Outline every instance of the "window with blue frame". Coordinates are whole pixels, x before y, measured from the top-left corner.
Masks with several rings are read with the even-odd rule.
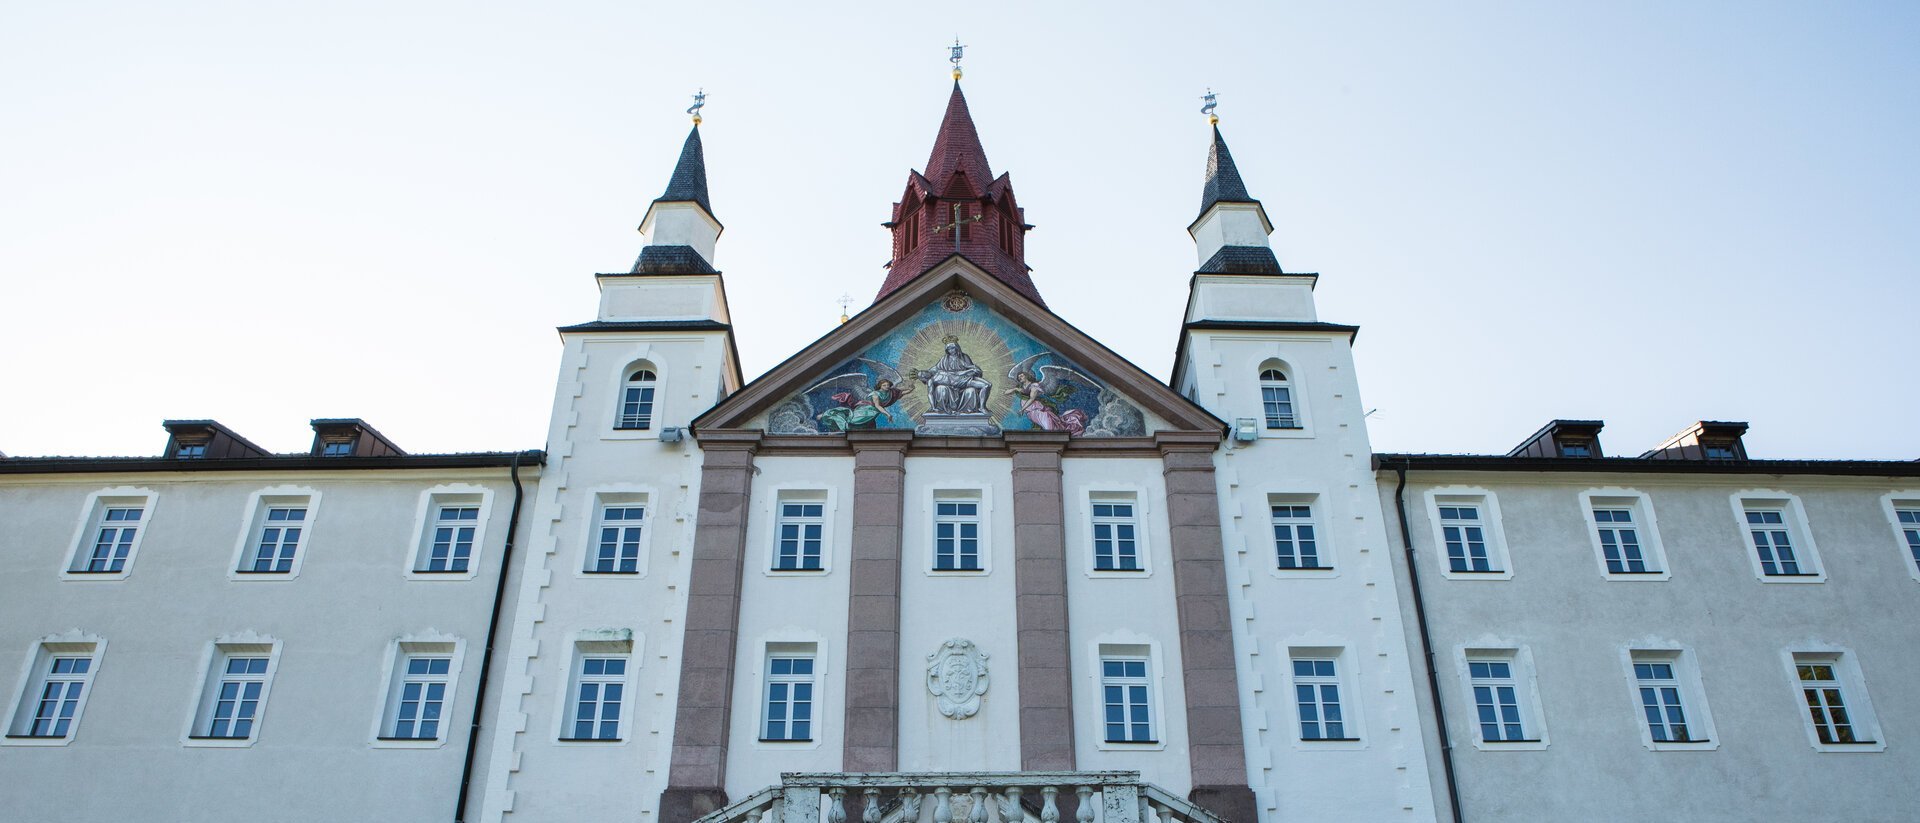
[[[1751,539],[1756,550],[1763,574],[1769,576],[1799,576],[1803,574],[1790,534],[1790,530],[1784,510],[1747,508],[1744,513]]]
[[[422,564],[418,571],[436,573],[466,572],[469,568],[478,522],[478,505],[439,505],[430,524],[431,536]]]
[[[1104,740],[1110,743],[1157,743],[1154,731],[1154,721],[1150,698],[1149,662],[1146,658],[1124,657],[1102,657],[1101,662],[1101,682],[1104,716]]]
[[[1438,505],[1438,510],[1449,570],[1455,572],[1499,572],[1491,562],[1480,506],[1457,503]]]
[[[814,659],[810,656],[790,654],[776,654],[768,657],[761,739],[767,741],[809,741],[813,740],[814,672]]]
[[[438,655],[413,655],[405,658],[389,738],[399,740],[437,740],[441,729],[442,713],[451,675],[451,658]]]
[[[628,660],[623,656],[589,655],[581,657],[576,679],[576,690],[569,739],[581,741],[597,740],[608,741],[621,739],[620,729]]]
[[[1641,544],[1638,528],[1634,522],[1632,509],[1623,507],[1595,507],[1592,512],[1599,536],[1607,569],[1611,574],[1642,574],[1659,572],[1656,568],[1651,568]]]
[[[1636,659],[1633,664],[1637,692],[1651,739],[1657,742],[1693,742],[1695,738],[1690,733],[1679,680],[1675,675],[1675,664],[1670,660]]]
[[[1115,497],[1103,499],[1096,498],[1091,502],[1092,518],[1091,527],[1094,551],[1094,568],[1099,571],[1143,571],[1137,537],[1138,523],[1135,516],[1136,506],[1131,495],[1124,498]]]
[[[1907,548],[1913,562],[1920,568],[1920,508],[1901,508],[1896,510],[1896,517]]]
[[[977,571],[981,570],[980,505],[978,499],[940,499],[935,501],[934,534],[934,571]]]
[[[601,506],[595,549],[586,572],[596,574],[637,574],[646,512],[645,506],[637,503],[621,503]]]
[[[1274,504],[1269,507],[1275,544],[1277,568],[1284,570],[1328,568],[1322,564],[1311,504]]]
[[[251,562],[240,571],[256,573],[285,573],[291,571],[299,548],[308,512],[305,506],[270,506],[264,512],[254,545]]]
[[[777,503],[778,511],[775,526],[776,536],[772,569],[778,571],[817,571],[823,569],[824,502],[790,499],[783,499]]]
[[[73,725],[77,723],[84,695],[90,679],[93,661],[90,656],[56,655],[46,662],[37,692],[37,698],[31,702],[32,711],[24,730],[24,736],[39,738],[65,738],[71,734]]]
[[[254,734],[266,685],[269,658],[264,656],[228,656],[221,661],[221,673],[216,685],[216,691],[204,737],[220,739],[249,739]]]
[[[144,508],[136,506],[112,506],[105,509],[101,516],[91,549],[82,566],[72,571],[88,573],[117,573],[123,571],[140,529]]]
[[[1342,709],[1339,680],[1334,659],[1310,658],[1293,658],[1292,665],[1301,740],[1349,740]]]
[[[1528,740],[1519,704],[1512,662],[1507,659],[1468,660],[1470,681],[1481,740],[1485,742],[1515,742]]]

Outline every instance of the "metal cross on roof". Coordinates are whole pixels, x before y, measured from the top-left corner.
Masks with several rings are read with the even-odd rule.
[[[954,43],[950,48],[950,61],[953,65],[952,74],[954,80],[958,81],[962,75],[961,63],[965,46],[961,44],[960,40],[957,36]]]
[[[951,209],[952,221],[944,225],[936,226],[934,230],[936,234],[954,231],[956,239],[958,239],[958,230],[966,224],[982,222],[983,216],[977,214],[963,218],[961,215],[963,207],[961,204],[952,204]]]

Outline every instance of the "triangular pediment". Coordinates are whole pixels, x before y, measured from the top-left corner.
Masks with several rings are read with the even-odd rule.
[[[990,437],[1013,431],[1062,431],[1075,438],[1135,438],[1166,431],[1224,433],[1225,424],[1079,330],[957,255],[889,295],[754,381],[695,421],[695,433],[720,429],[756,430],[771,435],[830,435],[853,430],[904,430],[921,436]]]

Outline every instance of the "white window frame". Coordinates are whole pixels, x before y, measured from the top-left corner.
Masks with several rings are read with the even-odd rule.
[[[1651,751],[1711,751],[1721,746],[1695,652],[1691,648],[1665,639],[1652,639],[1621,646],[1620,651],[1632,719],[1643,747]],[[1634,664],[1650,664],[1671,665],[1673,688],[1677,688],[1690,741],[1654,740],[1646,715],[1640,679]]]
[[[1729,497],[1739,531],[1740,544],[1757,579],[1764,583],[1781,584],[1826,583],[1827,574],[1811,531],[1804,507],[1797,495],[1775,490],[1757,489],[1736,492]],[[1800,572],[1794,575],[1767,575],[1753,540],[1746,512],[1750,509],[1779,512]]]
[[[1370,745],[1364,726],[1361,696],[1354,684],[1362,681],[1357,665],[1357,657],[1348,646],[1286,644],[1281,646],[1285,689],[1283,695],[1288,736],[1295,750],[1348,750],[1363,749]],[[1342,738],[1305,739],[1301,737],[1301,719],[1299,715],[1297,687],[1301,685],[1323,685],[1328,682],[1316,676],[1303,681],[1295,675],[1295,660],[1333,660],[1336,667],[1332,681],[1337,687],[1342,716]],[[1321,695],[1316,691],[1316,699]]]
[[[154,489],[142,487],[120,486],[99,489],[89,493],[81,509],[82,513],[65,564],[61,570],[61,579],[76,581],[105,581],[124,580],[131,574],[139,551],[152,524],[158,496]],[[142,509],[141,520],[120,571],[85,572],[107,509],[138,506]]]
[[[1280,578],[1330,578],[1339,576],[1340,569],[1336,563],[1329,525],[1332,519],[1327,496],[1316,492],[1273,492],[1265,496],[1265,502],[1261,544],[1264,549],[1264,564],[1271,574]],[[1279,565],[1278,540],[1274,530],[1277,524],[1271,512],[1275,506],[1308,506],[1311,514],[1304,522],[1313,527],[1317,561],[1320,565],[1313,568],[1284,568]],[[1296,530],[1296,555],[1298,554]]]
[[[1144,495],[1140,490],[1132,488],[1093,488],[1085,491],[1082,497],[1082,522],[1086,527],[1085,548],[1085,569],[1088,577],[1135,579],[1150,576],[1152,571],[1149,509]],[[1131,525],[1133,530],[1134,558],[1136,569],[1102,569],[1098,567],[1100,556],[1097,532],[1100,525]],[[1131,505],[1131,517],[1097,516],[1095,507],[1103,505]],[[1115,564],[1118,565],[1118,535],[1113,538],[1115,545]]]
[[[1313,437],[1312,423],[1307,402],[1308,384],[1304,369],[1274,353],[1256,360],[1248,376],[1252,378],[1252,407],[1260,438],[1301,439]],[[1278,369],[1286,378],[1295,426],[1291,428],[1267,428],[1266,423],[1264,387],[1266,382],[1260,379],[1260,375],[1269,368]],[[1247,341],[1271,346],[1273,341],[1269,338]],[[1226,342],[1232,338],[1216,338],[1216,342]]]
[[[1583,490],[1579,494],[1579,502],[1599,570],[1604,580],[1624,582],[1654,582],[1671,580],[1672,574],[1659,532],[1656,515],[1650,496],[1635,489],[1616,487],[1602,487]],[[1643,561],[1655,569],[1645,572],[1613,572],[1608,565],[1600,524],[1595,513],[1598,509],[1630,511],[1631,523],[1638,541]]]
[[[186,727],[181,736],[182,746],[214,748],[238,748],[251,747],[259,740],[271,702],[270,697],[282,651],[281,640],[250,634],[224,637],[206,645],[202,663],[203,679]],[[235,658],[253,658],[264,657],[268,660],[265,672],[258,677],[261,684],[248,736],[240,738],[206,736],[214,718],[228,660]]]
[[[766,520],[770,525],[766,536],[767,554],[763,572],[769,576],[821,576],[831,571],[834,553],[835,496],[831,490],[817,486],[780,486],[771,491]],[[802,567],[791,569],[779,568],[783,526],[788,523],[788,518],[783,514],[785,505],[821,505],[821,513],[817,523],[820,527],[820,569],[809,569]],[[809,517],[796,517],[793,524],[801,526],[814,524],[814,519]],[[804,529],[800,537],[802,543],[799,558],[804,560]]]
[[[1874,709],[1857,656],[1852,650],[1845,647],[1817,643],[1783,649],[1780,655],[1786,666],[1794,708],[1799,717],[1810,746],[1817,751],[1825,753],[1883,752],[1887,746],[1886,736]],[[1821,741],[1804,695],[1798,669],[1804,662],[1831,666],[1856,739],[1867,742],[1850,743],[1827,743]]]
[[[1160,744],[1164,725],[1160,716],[1162,709],[1154,700],[1152,660],[1144,654],[1100,654],[1100,667],[1097,671],[1101,700],[1096,704],[1101,708],[1097,724],[1101,730],[1100,740],[1108,745],[1131,746]],[[1122,688],[1121,702],[1123,717],[1120,725],[1124,727],[1126,739],[1116,740],[1108,736],[1108,727],[1113,725],[1108,718],[1107,689]],[[1136,706],[1146,708],[1146,738],[1134,739],[1134,728],[1137,724],[1132,717]],[[1110,675],[1106,670],[1110,664],[1120,664],[1123,668],[1121,675]],[[1125,672],[1124,667],[1130,664],[1138,664],[1140,672],[1137,676]],[[1141,698],[1137,705],[1133,699],[1136,694]]]
[[[1450,580],[1479,581],[1512,580],[1513,566],[1503,529],[1499,503],[1496,495],[1491,490],[1475,486],[1444,486],[1430,489],[1425,493],[1426,511],[1431,526],[1432,548],[1430,552],[1441,576]],[[1489,564],[1495,569],[1487,572],[1453,571],[1450,565],[1440,508],[1475,505],[1478,509]]]
[[[0,740],[0,745],[17,746],[67,746],[77,738],[106,651],[106,641],[98,636],[76,631],[42,638],[33,644],[26,656],[14,693],[4,738]],[[88,671],[78,678],[82,684],[65,734],[61,736],[30,736],[47,683],[52,677],[53,660],[63,658],[85,658],[89,660]]]
[[[565,656],[566,669],[561,675],[562,688],[555,714],[552,738],[556,746],[586,746],[593,747],[626,746],[634,737],[634,713],[639,710],[637,690],[638,671],[643,661],[642,644],[637,633],[624,627],[575,632],[568,640],[569,654]],[[621,705],[616,739],[573,737],[581,685],[584,677],[583,666],[587,658],[616,658],[625,660],[623,675],[593,677],[593,682],[621,685]],[[604,703],[604,691],[598,696]]]
[[[397,638],[389,642],[385,651],[379,693],[380,701],[373,714],[374,722],[369,734],[369,746],[374,748],[427,749],[444,747],[459,728],[455,723],[459,687],[464,662],[465,640],[449,635],[426,633]],[[416,657],[445,658],[450,662],[445,677],[434,681],[444,683],[439,733],[435,738],[394,738],[405,684],[415,678],[407,672],[407,662]]]
[[[659,508],[657,504],[658,496],[651,487],[623,486],[597,489],[589,495],[591,506],[585,529],[581,536],[582,545],[580,560],[575,569],[575,576],[588,579],[643,579],[647,577],[653,536],[658,527]],[[616,555],[616,571],[597,571],[602,529],[606,526],[605,516],[608,508],[643,508],[637,547],[636,572],[619,572]],[[623,525],[633,522],[622,520]]]
[[[421,493],[415,518],[412,545],[406,554],[405,577],[410,580],[429,581],[464,581],[476,578],[486,553],[485,544],[493,499],[493,489],[475,484],[453,483],[434,486]],[[466,570],[458,572],[442,572],[424,571],[431,550],[439,509],[452,506],[477,506],[473,543]]]
[[[1264,367],[1259,370],[1258,378],[1261,396],[1261,410],[1260,417],[1264,428],[1277,431],[1300,429],[1299,420],[1294,400],[1294,386],[1285,369],[1276,367]],[[1267,394],[1270,389],[1277,389],[1285,392],[1285,399],[1271,402],[1283,403],[1286,409],[1285,416],[1277,416],[1267,409],[1269,401]],[[1278,375],[1277,379],[1267,377],[1269,373]]]
[[[989,575],[992,570],[992,492],[984,486],[943,485],[930,488],[927,493],[925,514],[927,519],[923,573],[931,577],[960,577]],[[976,503],[978,543],[978,569],[937,570],[937,542],[938,526],[942,521],[938,511],[939,504],[945,502]],[[956,545],[956,564],[959,557]]]
[[[664,383],[661,370],[647,358],[634,361],[620,370],[613,409],[612,431],[627,433],[653,434],[660,430],[661,409]],[[624,425],[627,421],[625,410],[627,393],[635,383],[641,388],[651,388],[652,394],[646,402],[648,409],[643,425],[635,426]],[[631,377],[643,370],[652,373],[652,380],[636,381]]]
[[[823,741],[826,729],[823,720],[824,704],[822,682],[823,664],[816,643],[766,643],[761,656],[753,737],[761,746],[776,747],[816,746]],[[793,686],[803,684],[809,687],[808,710],[809,738],[767,738],[773,686],[787,685],[787,716],[782,722],[786,723],[788,733],[792,731]],[[773,661],[777,659],[809,659],[811,671],[804,676],[789,673],[778,675],[773,673]]]
[[[1473,747],[1483,751],[1530,751],[1547,749],[1551,742],[1532,653],[1529,645],[1513,643],[1505,639],[1482,638],[1478,643],[1454,647],[1454,661],[1464,697],[1465,723],[1471,727]],[[1524,739],[1488,741],[1482,736],[1475,687],[1481,683],[1473,676],[1472,663],[1495,662],[1507,664],[1510,675],[1508,680],[1514,690]]]
[[[1902,562],[1910,578],[1920,583],[1920,561],[1915,558],[1916,550],[1910,544],[1906,532],[1911,529],[1920,531],[1920,524],[1903,524],[1898,516],[1901,511],[1920,512],[1920,490],[1903,490],[1888,493],[1881,498],[1883,508],[1895,535],[1895,542]]]
[[[1115,752],[1166,751],[1172,738],[1185,736],[1185,718],[1171,707],[1165,696],[1166,658],[1160,643],[1148,637],[1131,632],[1121,631],[1100,635],[1085,647],[1087,664],[1084,676],[1086,705],[1092,707],[1091,711],[1078,712],[1080,728],[1097,750]],[[1146,660],[1149,718],[1151,742],[1107,741],[1105,733],[1104,669],[1102,662],[1108,659]]]
[[[254,490],[249,496],[241,520],[242,527],[236,542],[235,552],[228,566],[227,579],[240,582],[285,581],[297,578],[311,549],[313,528],[318,515],[321,493],[310,487],[283,485]],[[289,571],[252,572],[255,553],[265,529],[274,527],[267,520],[269,509],[303,508],[305,512],[300,535]]]

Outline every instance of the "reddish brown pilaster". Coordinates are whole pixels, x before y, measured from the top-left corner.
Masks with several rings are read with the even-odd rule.
[[[746,535],[757,433],[718,431],[702,433],[699,439],[704,455],[681,653],[681,664],[668,786],[660,800],[660,820],[692,820],[728,804],[724,788]]]
[[[1015,531],[1015,576],[1019,679],[1021,769],[1070,771],[1075,768],[1071,665],[1072,652],[1068,629],[1067,580],[1062,479],[1062,452],[1069,440],[1064,432],[1007,432],[1005,438],[1012,452]]]
[[[897,770],[899,746],[900,623],[902,534],[906,450],[913,433],[905,431],[850,432],[847,437],[855,456],[848,623],[845,727],[842,768],[852,772],[887,772]]]
[[[1249,784],[1242,730],[1233,632],[1227,601],[1228,587],[1213,455],[1221,440],[1217,433],[1162,433],[1156,436],[1163,462],[1186,707],[1188,750],[1193,789],[1189,798],[1233,823],[1253,823],[1257,818],[1256,803]]]

